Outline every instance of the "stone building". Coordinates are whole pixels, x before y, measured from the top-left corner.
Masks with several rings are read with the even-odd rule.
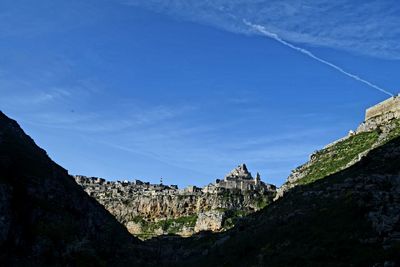
[[[374,130],[381,127],[383,125],[385,125],[396,119],[400,119],[400,96],[398,95],[390,98],[380,103],[367,109],[366,112],[365,120],[357,129],[357,133],[365,132]]]
[[[365,120],[367,121],[373,118],[384,115],[388,113],[398,114],[396,115],[400,117],[400,95],[398,95],[390,98],[382,102],[381,102],[374,106],[366,110],[366,115]]]
[[[248,170],[245,164],[241,164],[236,168],[226,175],[223,180],[216,180],[215,187],[214,189],[211,185],[206,186],[208,191],[217,190],[217,188],[232,189],[237,189],[243,191],[260,190],[265,189],[270,190],[272,185],[268,185],[261,181],[261,178],[258,172],[255,179]]]
[[[202,191],[200,190],[202,189],[195,186],[189,186],[185,188],[184,191],[186,193],[194,193]]]

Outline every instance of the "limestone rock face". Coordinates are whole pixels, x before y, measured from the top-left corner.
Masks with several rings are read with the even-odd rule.
[[[398,111],[385,113],[381,115],[374,117],[371,118],[362,123],[357,129],[356,133],[371,131],[375,130],[382,127],[384,131],[386,125],[390,124],[392,121],[400,118],[400,110]]]
[[[209,193],[205,193],[202,191],[192,191],[182,190],[162,185],[138,184],[136,183],[106,182],[102,179],[77,176],[75,178],[89,195],[93,197],[109,211],[119,221],[126,226],[129,232],[135,235],[149,237],[156,235],[170,233],[178,234],[184,236],[191,235],[199,231],[221,231],[222,219],[218,219],[220,226],[216,223],[212,224],[200,224],[203,225],[196,228],[198,218],[202,218],[211,211],[210,216],[217,214],[212,212],[218,210],[224,210],[241,211],[244,213],[250,213],[259,210],[272,201],[275,194],[275,187],[272,187],[268,190],[261,186],[258,190],[244,191],[237,189],[226,189],[220,188],[219,192]],[[209,225],[208,230],[205,225]]]
[[[210,211],[198,214],[198,218],[195,227],[195,232],[206,231],[211,231],[216,232],[222,230],[225,217],[225,212],[216,210],[212,211]]]
[[[94,177],[75,176],[76,182],[81,185],[88,194],[93,197],[123,224],[127,227],[128,231],[135,235],[147,237],[168,233],[188,236],[200,231],[222,231],[223,218],[217,214],[224,214],[216,211],[240,211],[243,215],[258,211],[272,201],[276,191],[276,187],[260,181],[259,174],[254,181],[246,166],[242,164],[228,175],[230,180],[226,183],[211,184],[203,188],[191,187],[181,190],[175,186],[157,185],[137,181],[133,182],[113,182]],[[228,214],[236,214],[234,212]]]
[[[126,223],[126,227],[129,232],[134,235],[138,235],[142,233],[143,231],[141,224],[136,222],[130,221]]]

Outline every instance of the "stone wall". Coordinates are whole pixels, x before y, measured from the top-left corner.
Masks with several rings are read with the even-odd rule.
[[[385,124],[386,125],[390,124],[393,120],[400,119],[400,96],[396,96],[388,99],[368,109],[367,108],[365,121],[357,128],[356,133],[360,133],[365,132],[376,130],[378,128],[385,128]]]
[[[366,110],[366,121],[367,121],[375,117],[380,116],[386,113],[393,112],[400,112],[400,96],[396,96],[388,99]]]

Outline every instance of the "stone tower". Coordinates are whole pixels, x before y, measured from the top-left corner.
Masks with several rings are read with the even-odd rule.
[[[261,178],[259,173],[257,172],[256,176],[254,180],[255,186],[259,186],[261,182]]]

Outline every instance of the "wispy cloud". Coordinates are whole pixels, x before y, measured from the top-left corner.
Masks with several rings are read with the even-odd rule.
[[[23,80],[4,78],[0,76],[0,85],[2,93],[5,97],[0,98],[0,107],[9,110],[17,109],[21,111],[30,111],[34,110],[39,111],[44,109],[48,105],[53,105],[77,101],[82,98],[92,97],[96,92],[82,82],[78,81],[75,85],[69,86],[61,86],[53,85],[46,87],[39,86],[36,81]]]
[[[188,109],[184,107],[175,108],[175,107],[160,106],[150,107],[137,106],[134,108],[126,109],[120,108],[116,114],[112,107],[106,108],[101,111],[94,112],[90,112],[60,111],[49,111],[37,112],[25,115],[26,118],[29,118],[28,123],[42,127],[54,129],[61,129],[73,131],[83,134],[94,134],[98,135],[113,134],[123,135],[125,133],[136,133],[155,126],[165,125],[171,120],[176,118]],[[148,139],[150,136],[143,135]]]
[[[323,0],[316,1],[312,0],[289,0],[285,1],[275,0],[205,0],[201,1],[195,0],[174,0],[170,1],[156,0],[123,0],[124,4],[142,7],[183,19],[210,25],[238,33],[255,34],[247,26],[242,24],[241,20],[245,19],[262,26],[270,32],[274,32],[287,41],[336,48],[376,57],[391,59],[400,59],[400,19],[398,15],[400,11],[400,5],[394,0],[375,1],[371,0],[362,1],[342,0],[335,1]]]
[[[28,104],[30,108],[47,104],[64,98],[68,98],[70,96],[70,92],[62,89],[55,89],[49,90],[41,90],[24,92],[20,92],[12,94],[7,95],[7,97],[0,99],[0,106],[7,109],[10,107],[20,107]]]
[[[386,89],[384,89],[373,83],[345,70],[341,67],[333,63],[319,57],[307,50],[294,45],[284,40],[277,35],[266,30],[264,26],[252,24],[252,23],[245,20],[243,22],[251,28],[261,33],[265,36],[273,39],[287,47],[288,47],[309,57],[327,66],[332,68],[342,74],[364,84],[385,94],[390,96],[394,96],[394,94],[390,92]]]

